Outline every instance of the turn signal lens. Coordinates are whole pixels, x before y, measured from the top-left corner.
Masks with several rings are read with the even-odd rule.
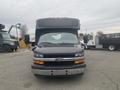
[[[82,64],[86,62],[82,60],[81,60],[77,60],[73,63],[78,64]]]
[[[84,59],[78,59],[74,61],[74,64],[81,64],[85,63]]]
[[[37,64],[43,65],[44,63],[44,61],[36,60],[32,63]]]

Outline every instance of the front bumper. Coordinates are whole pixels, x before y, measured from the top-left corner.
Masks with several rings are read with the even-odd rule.
[[[32,69],[32,72],[35,74],[45,76],[54,76],[67,75],[75,75],[84,73],[85,69],[86,68],[77,68],[75,69],[70,69],[56,70],[44,70],[36,69]]]
[[[45,76],[54,76],[69,75],[75,75],[84,73],[86,65],[87,64],[81,64],[69,66],[48,66],[40,65],[32,64],[31,69],[32,67],[32,72],[35,74]],[[39,60],[39,59],[43,60],[44,59],[44,61],[55,61],[56,58],[33,58],[35,60]],[[77,58],[62,58],[63,61],[72,61]],[[85,57],[80,57],[83,58]]]
[[[32,68],[32,72],[35,74],[45,76],[54,76],[67,75],[75,75],[84,73],[86,65],[86,64],[79,65],[75,66],[67,67],[45,67],[37,65],[34,65],[33,63]]]

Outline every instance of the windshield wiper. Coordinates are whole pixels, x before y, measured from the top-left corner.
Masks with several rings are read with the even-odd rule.
[[[60,43],[57,44],[61,45],[75,45],[77,43],[69,43],[64,42]]]
[[[39,43],[39,45],[57,45],[55,43],[49,42],[43,42]]]

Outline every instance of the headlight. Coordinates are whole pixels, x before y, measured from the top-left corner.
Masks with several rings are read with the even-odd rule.
[[[79,57],[84,56],[84,53],[79,53],[75,54],[75,57]]]
[[[45,56],[42,54],[38,53],[34,53],[34,56],[39,58],[43,58]]]
[[[80,52],[75,54],[75,57],[79,57],[84,56],[84,51],[82,51]]]

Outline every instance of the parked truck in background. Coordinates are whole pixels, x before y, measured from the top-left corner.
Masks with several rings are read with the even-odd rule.
[[[80,28],[80,24],[78,19],[72,18],[44,18],[46,19],[41,19],[37,20],[36,29],[35,42],[35,46],[33,49],[34,54],[32,66],[31,65],[32,70],[35,75],[51,76],[68,75],[74,75],[83,74],[86,66],[85,61],[84,53],[84,49],[79,41],[78,35],[78,31]]]
[[[90,49],[96,48],[97,49],[101,49],[101,48],[110,50],[111,51],[117,50],[120,49],[120,33],[112,33],[108,34],[104,34],[100,35],[90,34],[88,35],[87,48]]]
[[[8,32],[3,30],[5,27],[4,25],[0,24],[0,51],[9,51],[10,52],[18,50],[17,49],[16,41],[10,37],[10,36]]]

